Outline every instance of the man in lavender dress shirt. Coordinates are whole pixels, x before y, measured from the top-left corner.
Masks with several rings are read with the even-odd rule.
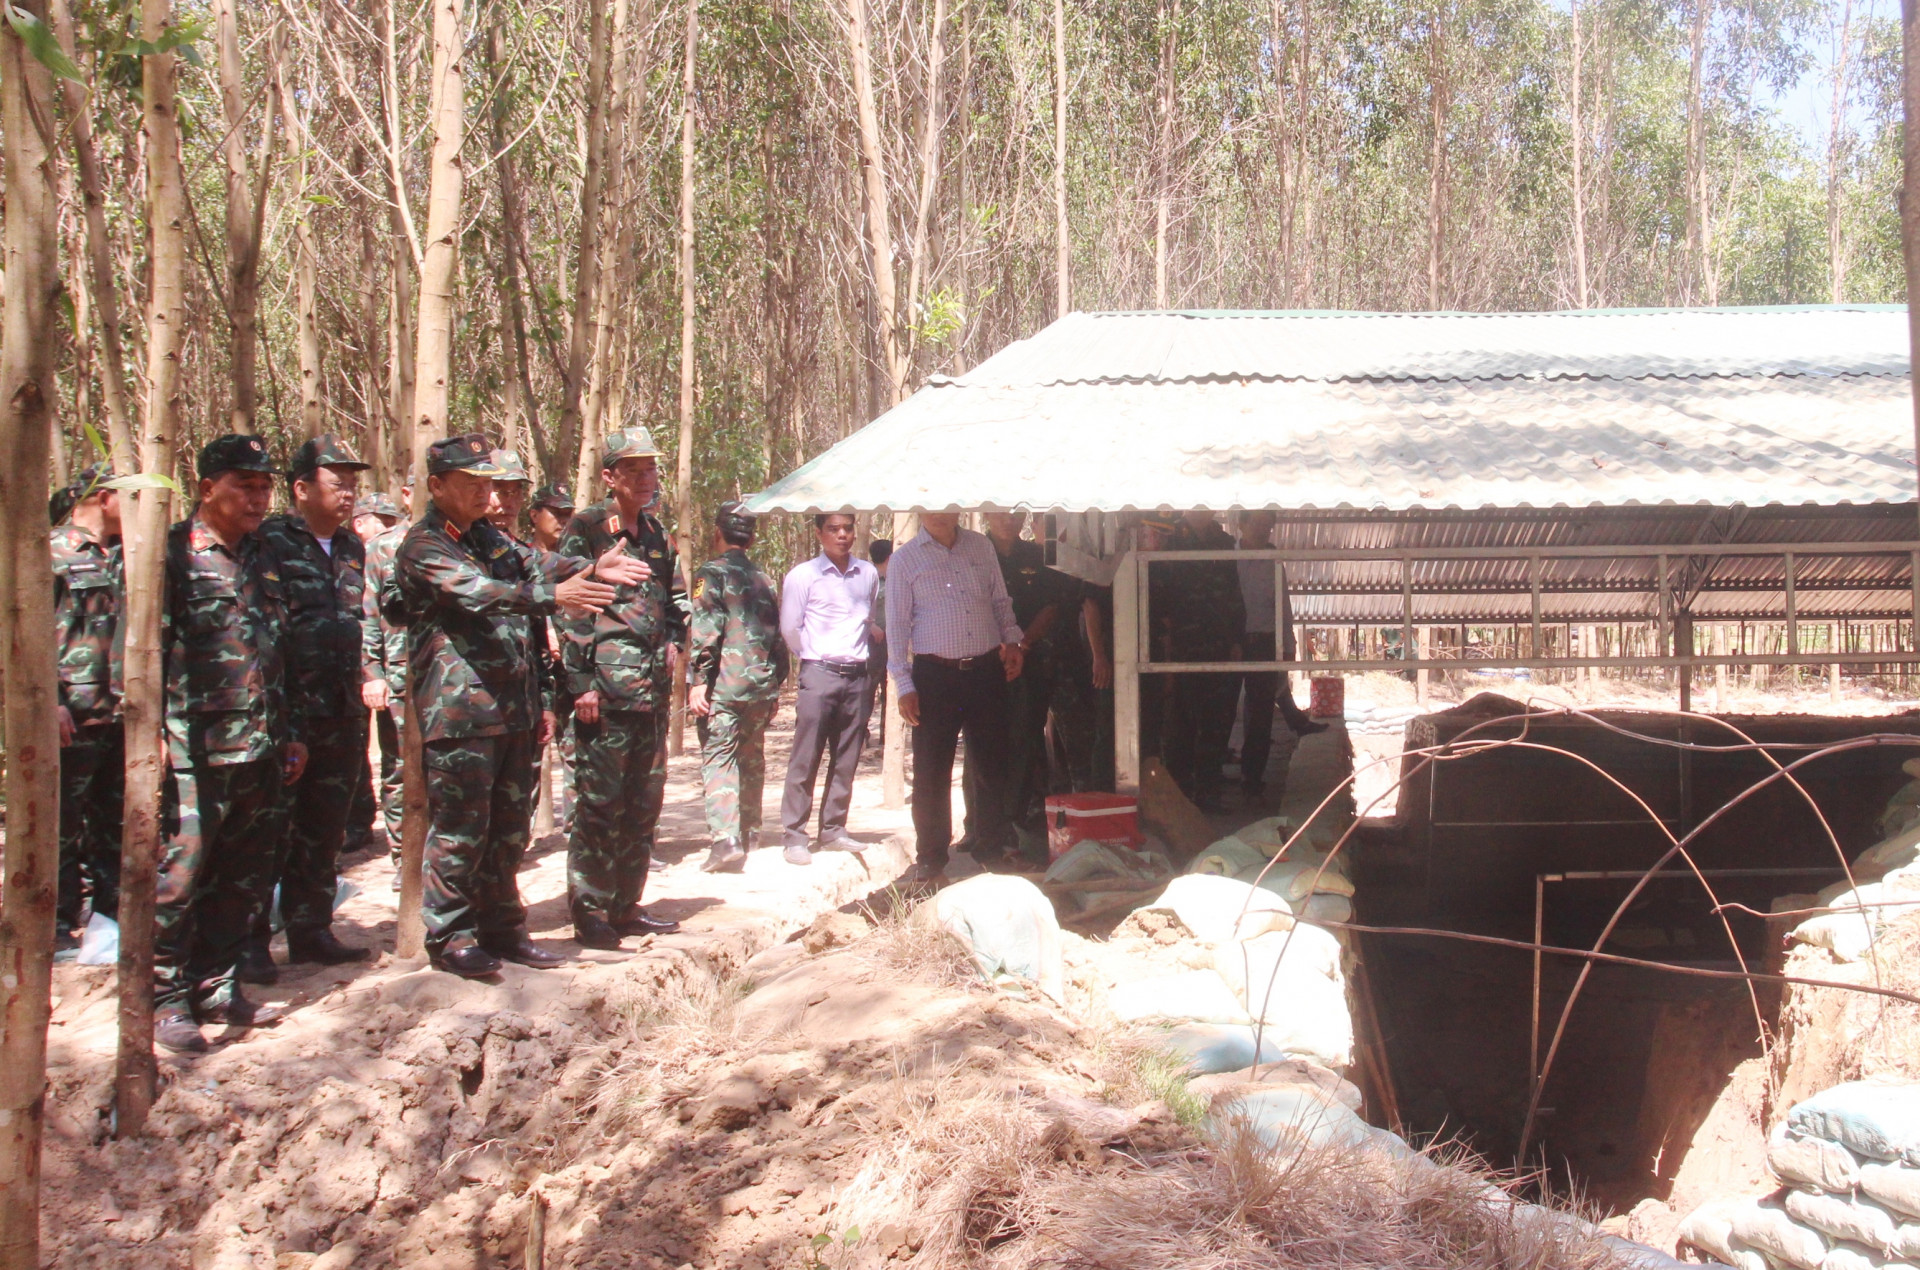
[[[886,595],[889,662],[903,719],[914,727],[912,811],[916,835],[917,864],[907,880],[910,887],[935,888],[943,884],[951,837],[951,777],[957,741],[964,732],[979,787],[976,840],[986,854],[1005,854],[1013,836],[1005,814],[1006,750],[1006,684],[1021,674],[1023,632],[1014,619],[995,549],[987,536],[959,527],[957,512],[923,513],[922,532],[892,555]]]

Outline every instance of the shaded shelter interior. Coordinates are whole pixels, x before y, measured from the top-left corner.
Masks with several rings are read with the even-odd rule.
[[[1715,901],[1767,912],[1774,897],[1816,890],[1844,876],[1821,816],[1849,858],[1880,838],[1876,822],[1889,797],[1907,780],[1899,765],[1920,749],[1880,744],[1817,758],[1794,772],[1806,795],[1779,779],[1713,816],[1775,770],[1760,752],[1690,752],[1624,733],[1709,746],[1741,744],[1734,732],[1706,723],[1617,711],[1597,716],[1620,731],[1581,719],[1514,721],[1515,703],[1485,696],[1410,724],[1407,749],[1494,738],[1524,742],[1432,763],[1406,755],[1399,812],[1392,822],[1371,822],[1355,846],[1356,920],[1367,925],[1437,928],[1531,942],[1537,922],[1546,945],[1592,948],[1641,873],[1696,827],[1688,851],[1713,888],[1712,898],[1692,876],[1659,876],[1628,904],[1604,951],[1691,968],[1777,970],[1778,927],[1738,909],[1715,915]],[[1755,1005],[1770,1019],[1778,1003],[1771,988],[1601,964],[1589,976],[1542,1091],[1529,1159],[1612,1209],[1663,1194],[1710,1102],[1738,1062],[1759,1052]],[[1456,1135],[1496,1162],[1513,1162],[1527,1116],[1534,1045],[1532,955],[1524,951],[1418,936],[1372,934],[1361,938],[1401,1120],[1412,1133]],[[1770,716],[1726,719],[1755,742],[1807,748],[1885,732],[1920,737],[1920,715],[1885,718]],[[1538,1046],[1543,1057],[1582,963],[1552,955],[1543,959]],[[1784,748],[1773,752],[1786,764],[1809,750]]]

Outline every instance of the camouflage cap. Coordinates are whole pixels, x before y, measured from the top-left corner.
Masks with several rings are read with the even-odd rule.
[[[757,515],[746,508],[745,504],[736,500],[731,500],[720,505],[715,514],[715,527],[724,533],[752,535],[757,532]]]
[[[442,475],[456,471],[464,471],[477,476],[496,477],[502,472],[493,460],[494,448],[484,434],[473,432],[436,441],[428,449],[427,467],[428,475]]]
[[[529,509],[546,508],[557,511],[571,511],[577,505],[565,484],[552,484],[541,486],[534,491],[529,504]]]
[[[632,457],[661,457],[661,452],[654,443],[648,430],[644,428],[630,428],[608,434],[603,442],[602,469],[610,468],[621,459]]]
[[[109,464],[101,461],[81,469],[68,484],[53,492],[49,500],[49,519],[51,525],[58,525],[68,517],[77,504],[114,477]]]
[[[499,469],[494,478],[499,481],[530,483],[531,477],[523,461],[516,451],[502,448],[493,450],[493,464]]]
[[[229,471],[257,472],[278,475],[278,470],[273,466],[265,441],[255,434],[228,434],[216,438],[203,447],[197,458],[196,473],[200,479],[209,479]]]
[[[356,502],[355,512],[356,516],[370,514],[386,517],[396,520],[400,519],[403,513],[397,503],[384,492],[374,491],[358,498]]]
[[[359,460],[349,447],[334,434],[326,433],[306,441],[296,450],[288,474],[295,479],[307,476],[323,466],[351,470],[364,470],[372,465]]]

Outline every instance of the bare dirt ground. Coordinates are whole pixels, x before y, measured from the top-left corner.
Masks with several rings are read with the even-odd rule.
[[[707,844],[695,756],[674,759],[658,843],[671,868],[648,882],[650,911],[683,921],[682,934],[628,943],[631,953],[592,952],[573,945],[565,901],[565,842],[555,835],[534,845],[520,878],[536,942],[577,956],[576,964],[542,973],[508,965],[498,984],[469,983],[393,957],[395,891],[385,854],[351,864],[344,874],[362,889],[342,906],[337,931],[345,940],[382,950],[375,963],[335,968],[283,966],[279,985],[247,991],[295,1007],[279,1026],[241,1034],[200,1059],[166,1058],[149,1138],[112,1141],[107,1120],[115,1035],[112,967],[55,967],[43,1224],[51,1266],[275,1266],[274,1256],[359,1243],[359,1264],[485,1265],[494,1204],[549,1167],[609,1068],[626,1060],[635,1015],[683,997],[690,983],[737,979],[748,960],[828,911],[882,891],[912,861],[906,813],[881,807],[876,751],[856,790],[851,831],[872,845],[864,854],[824,854],[806,869],[785,864],[776,849],[756,849],[741,876],[699,873]],[[791,724],[786,714],[769,743],[766,819],[775,824]]]

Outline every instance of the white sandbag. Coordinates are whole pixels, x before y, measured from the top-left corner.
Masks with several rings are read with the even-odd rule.
[[[1116,986],[1108,994],[1109,1007],[1120,1022],[1157,1020],[1211,1023],[1247,1023],[1251,1021],[1234,993],[1220,976],[1213,971],[1195,970],[1174,975],[1154,977]]]
[[[1264,863],[1239,875],[1241,880],[1266,888],[1291,900],[1300,901],[1315,893],[1350,896],[1354,894],[1353,883],[1338,866],[1338,860],[1323,867],[1319,861]]]
[[[1341,984],[1311,974],[1276,983],[1272,994],[1265,998],[1265,1018],[1255,1024],[1264,1045],[1277,1047],[1284,1053],[1305,1057],[1336,1071],[1343,1071],[1353,1063],[1354,1036],[1351,1011]],[[1250,1014],[1261,1005],[1257,999]]]
[[[1285,931],[1293,926],[1292,908],[1271,892],[1228,877],[1189,873],[1171,880],[1160,896],[1146,908],[1172,911],[1200,941],[1223,945],[1239,938],[1250,938],[1268,931]]]
[[[1326,931],[1299,925],[1289,932],[1269,934],[1218,949],[1215,962],[1219,975],[1234,989],[1249,1015],[1261,1024],[1262,1041],[1339,1070],[1351,1065],[1354,1039],[1352,1017],[1340,968],[1341,945]]]
[[[1823,1138],[1843,1144],[1858,1155],[1872,1159],[1920,1164],[1920,1084],[1879,1081],[1854,1081],[1832,1087],[1792,1107],[1787,1118],[1788,1127],[1803,1136]]]
[[[1776,1128],[1769,1141],[1767,1159],[1770,1170],[1782,1183],[1825,1191],[1843,1193],[1851,1191],[1859,1179],[1859,1162],[1853,1154],[1840,1144],[1817,1138],[1797,1137],[1791,1134],[1784,1123]]]
[[[1292,1150],[1329,1145],[1356,1147],[1376,1145],[1374,1130],[1331,1094],[1310,1085],[1284,1085],[1253,1091],[1233,1101],[1213,1117],[1218,1125],[1238,1122],[1249,1127],[1260,1142],[1270,1150]]]
[[[1003,973],[1030,980],[1055,1001],[1064,1001],[1064,976],[1060,930],[1051,902],[1031,881],[1010,875],[980,874],[944,888],[918,910],[966,944],[980,973],[990,981]]]
[[[1779,1262],[1806,1270],[1818,1270],[1829,1249],[1828,1241],[1818,1232],[1798,1224],[1773,1200],[1746,1203],[1734,1212],[1731,1219],[1733,1238]]]
[[[1335,935],[1321,928],[1298,925],[1284,932],[1272,932],[1217,947],[1213,962],[1221,977],[1237,991],[1246,991],[1250,984],[1263,986],[1270,977],[1288,978],[1310,973],[1329,979],[1340,979],[1343,948]]]
[[[1070,882],[1128,876],[1129,870],[1105,844],[1092,840],[1082,840],[1051,862],[1044,875],[1044,882]]]
[[[1235,836],[1230,835],[1214,842],[1192,860],[1187,869],[1188,874],[1236,877],[1250,869],[1256,869],[1266,863],[1267,857]]]
[[[1879,879],[1889,872],[1911,866],[1920,861],[1920,823],[1911,823],[1904,828],[1864,851],[1852,861],[1851,870],[1856,882],[1865,882]]]
[[[1920,1224],[1909,1221],[1896,1226],[1894,1235],[1887,1244],[1887,1254],[1890,1260],[1909,1261],[1920,1261]]]
[[[1698,1207],[1681,1220],[1676,1233],[1677,1242],[1738,1270],[1769,1270],[1764,1256],[1755,1250],[1734,1246],[1732,1231],[1732,1216],[1751,1201],[1731,1198],[1710,1201]]]
[[[1874,1200],[1906,1216],[1909,1220],[1920,1221],[1920,1169],[1897,1164],[1865,1163],[1859,1169],[1858,1185],[1861,1191]]]
[[[88,923],[83,932],[76,962],[83,965],[114,965],[118,963],[120,950],[119,927],[114,919],[97,912],[91,914]]]
[[[1187,1023],[1169,1030],[1157,1043],[1159,1048],[1184,1061],[1192,1075],[1202,1075],[1240,1071],[1253,1065],[1256,1060],[1256,1029],[1250,1024]],[[1286,1051],[1276,1043],[1273,1033],[1269,1032],[1260,1038],[1258,1060],[1262,1063],[1278,1062],[1286,1057]]]
[[[1250,847],[1269,857],[1279,854],[1286,848],[1285,859],[1296,861],[1315,855],[1322,857],[1337,842],[1340,831],[1331,815],[1322,814],[1309,825],[1305,833],[1297,834],[1299,823],[1293,816],[1281,815],[1260,820],[1236,830],[1234,836]],[[1289,841],[1294,844],[1287,848]]]
[[[1822,1260],[1820,1270],[1883,1270],[1883,1265],[1879,1257],[1866,1248],[1842,1244],[1832,1248]]]
[[[1899,836],[1920,821],[1920,780],[1911,780],[1890,798],[1877,823],[1883,839]]]
[[[1857,1202],[1839,1195],[1795,1189],[1787,1192],[1783,1205],[1786,1212],[1798,1222],[1819,1231],[1836,1241],[1855,1243],[1883,1256],[1893,1238],[1897,1222],[1888,1211],[1869,1200]]]
[[[1300,920],[1308,923],[1325,921],[1343,923],[1350,923],[1353,918],[1353,900],[1346,895],[1317,893],[1308,898],[1301,907],[1298,914]]]
[[[1865,959],[1879,931],[1887,922],[1920,910],[1920,895],[1907,887],[1884,881],[1865,883],[1855,888],[1834,891],[1830,888],[1820,893],[1822,904],[1841,911],[1811,917],[1793,929],[1792,938],[1803,943],[1827,948],[1842,961],[1853,962]]]

